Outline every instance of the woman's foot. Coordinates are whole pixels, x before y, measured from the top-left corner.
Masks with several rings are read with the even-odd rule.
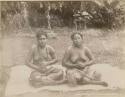
[[[63,84],[67,82],[67,78],[63,75],[63,78],[59,80],[56,81],[58,85],[59,84]]]

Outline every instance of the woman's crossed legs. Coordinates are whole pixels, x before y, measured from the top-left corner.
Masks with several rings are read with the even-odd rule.
[[[44,85],[52,85],[61,84],[65,82],[63,70],[56,68],[53,67],[47,71],[45,72],[47,73],[41,73],[37,71],[35,71],[31,72],[29,82],[30,80],[30,84],[35,87],[40,87]]]
[[[74,69],[70,69],[66,71],[68,84],[71,86],[74,86],[80,84],[85,84],[83,85],[87,84],[100,85],[104,86],[108,86],[108,84],[106,82],[102,81],[98,81],[91,78],[85,74],[82,70]]]

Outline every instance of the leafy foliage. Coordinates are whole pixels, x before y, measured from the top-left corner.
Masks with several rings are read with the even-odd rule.
[[[27,22],[28,20],[28,24],[32,27],[47,27],[47,16],[48,6],[50,6],[50,22],[52,27],[57,26],[61,26],[59,27],[66,26],[70,27],[74,25],[73,22],[74,21],[73,14],[74,14],[76,10],[83,10],[87,12],[91,15],[91,19],[87,20],[87,26],[90,27],[95,27],[102,28],[102,27],[111,29],[114,28],[120,28],[125,22],[125,11],[124,4],[123,6],[120,2],[120,0],[112,0],[112,2],[108,2],[108,0],[103,0],[100,5],[94,1],[81,1],[83,2],[77,1],[78,2],[72,1],[66,2],[62,1],[56,2],[52,1],[48,2],[41,1],[43,2],[38,1],[36,2],[1,2],[2,8],[1,10],[2,26],[5,30],[7,26],[9,30],[13,26],[14,26],[13,28],[21,29]],[[27,13],[23,11],[25,11],[26,8]],[[28,15],[27,16],[27,17],[24,16]]]

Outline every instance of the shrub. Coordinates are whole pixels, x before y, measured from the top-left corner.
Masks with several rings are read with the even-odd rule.
[[[124,24],[125,18],[125,13],[124,15],[125,11],[123,5],[120,4],[120,0],[113,0],[113,1],[109,3],[108,0],[104,0],[102,5],[100,6],[98,10],[96,10],[96,14],[93,16],[92,23],[96,26],[100,25],[98,26],[103,27],[105,27],[110,29],[114,28],[118,28],[122,26]]]

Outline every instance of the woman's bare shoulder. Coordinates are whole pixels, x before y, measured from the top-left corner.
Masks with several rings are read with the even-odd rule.
[[[89,54],[87,53],[92,54],[91,48],[90,50],[88,47],[84,47],[84,48],[85,53]]]
[[[86,46],[84,46],[84,50],[89,51],[91,50]]]
[[[53,48],[51,45],[46,45],[46,46],[50,53],[51,52],[55,52],[54,46]]]
[[[66,52],[72,52],[73,50],[73,46],[69,46],[66,50]]]

